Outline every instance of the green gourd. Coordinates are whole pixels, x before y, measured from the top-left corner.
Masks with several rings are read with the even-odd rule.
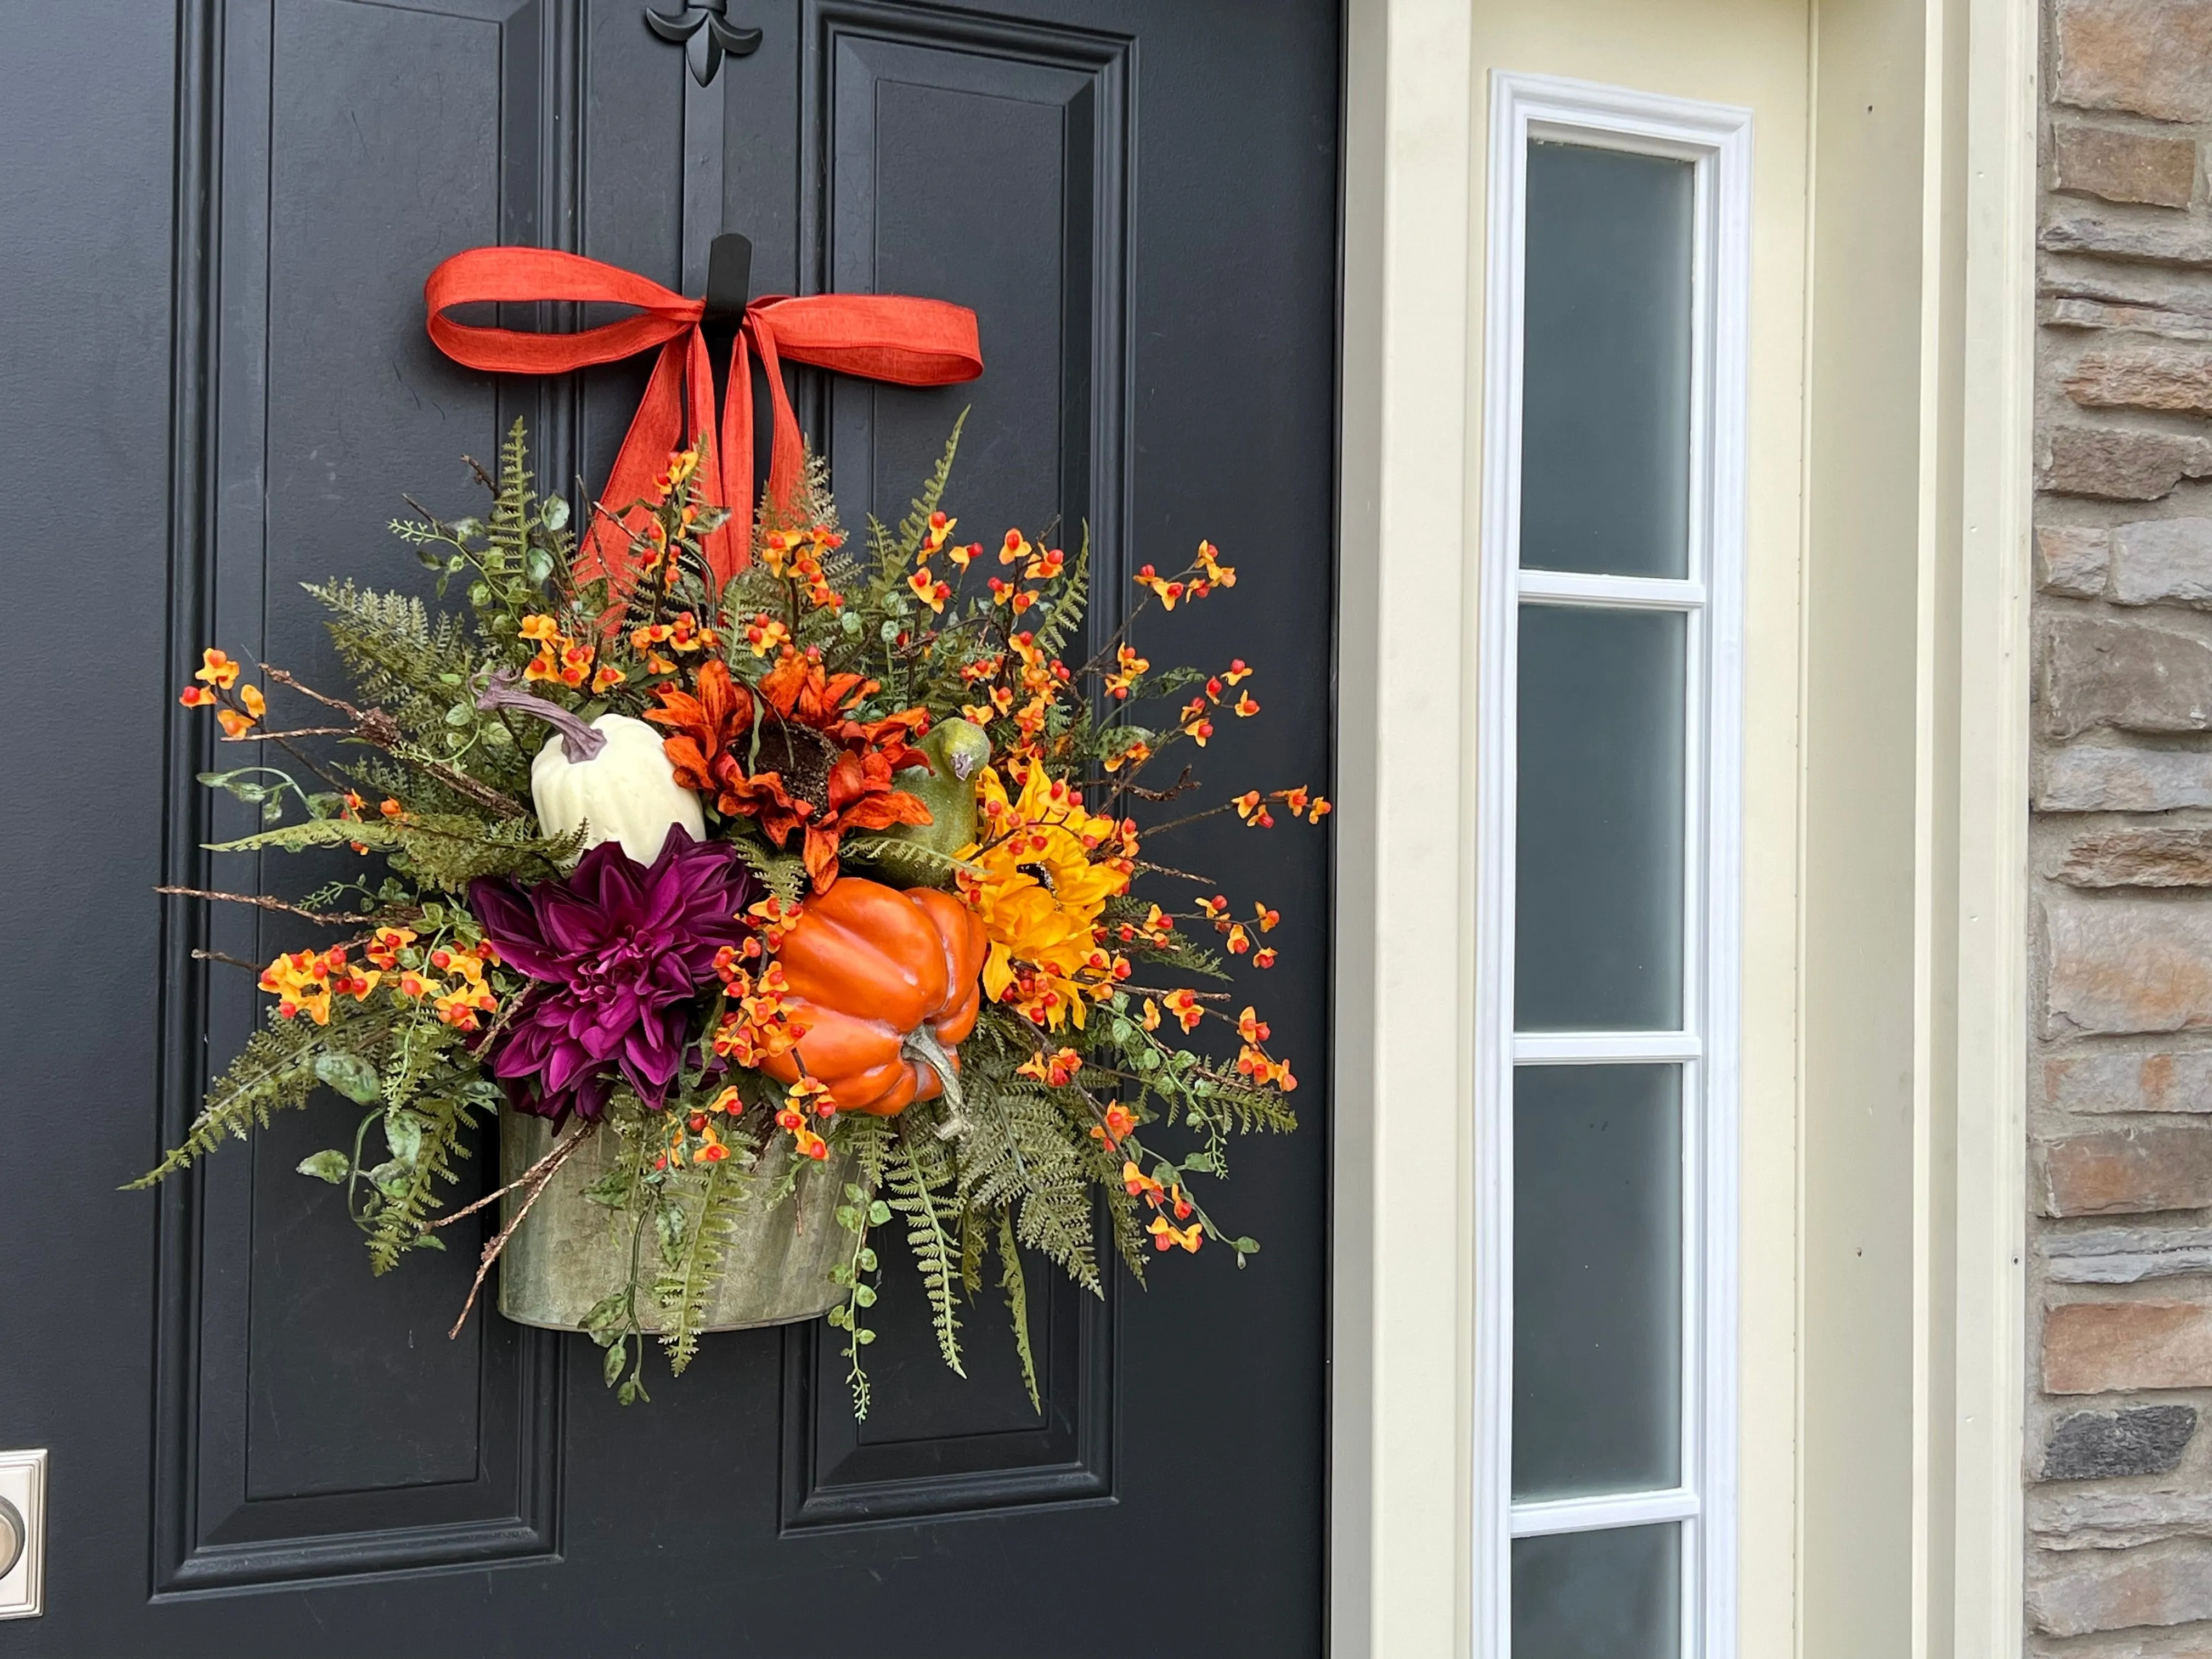
[[[903,769],[894,775],[895,787],[921,799],[933,814],[930,824],[898,824],[887,832],[891,838],[906,841],[950,858],[975,841],[975,780],[991,757],[990,739],[981,728],[964,719],[951,718],[938,722],[916,745],[929,757],[929,766]]]

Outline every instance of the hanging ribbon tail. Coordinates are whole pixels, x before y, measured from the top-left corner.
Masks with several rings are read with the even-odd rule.
[[[748,311],[749,331],[759,351],[770,396],[772,428],[768,496],[778,513],[789,514],[801,471],[804,445],[784,382],[772,307],[763,306]]]
[[[897,385],[939,386],[975,379],[982,370],[975,313],[944,301],[899,296],[836,295],[766,298],[750,304],[738,331],[719,424],[714,401],[711,362],[700,325],[705,306],[617,266],[555,250],[481,247],[454,255],[434,270],[425,285],[428,334],[442,352],[465,366],[497,373],[558,374],[659,349],[654,368],[579,550],[576,574],[585,580],[603,574],[619,588],[631,568],[630,544],[673,451],[699,445],[701,503],[726,508],[729,518],[702,542],[717,582],[726,581],[748,563],[753,528],[753,417],[750,347],[758,351],[770,390],[772,430],[769,497],[787,511],[800,479],[805,447],[781,371],[786,360]],[[447,313],[462,305],[483,303],[613,303],[636,307],[635,315],[568,334],[460,324]]]
[[[733,337],[731,363],[724,401],[720,437],[720,477],[731,517],[722,532],[708,540],[706,551],[718,582],[726,582],[749,563],[754,518],[752,404],[750,393],[750,360],[745,330],[741,326]]]
[[[704,357],[696,329],[688,337],[669,340],[661,349],[639,406],[624,436],[588,529],[579,545],[574,574],[580,582],[604,576],[619,591],[633,566],[630,550],[634,532],[647,515],[641,504],[656,495],[655,479],[666,470],[671,454],[685,446],[687,360]]]

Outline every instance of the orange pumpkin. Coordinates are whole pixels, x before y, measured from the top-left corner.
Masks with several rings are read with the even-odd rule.
[[[839,1109],[888,1116],[945,1091],[936,1059],[957,1070],[953,1048],[972,1031],[977,1017],[987,942],[981,921],[954,896],[930,888],[903,890],[848,875],[807,901],[775,953],[791,991],[785,999],[807,1034],[794,1050],[763,1062],[763,1070],[787,1084],[805,1072],[825,1085]]]

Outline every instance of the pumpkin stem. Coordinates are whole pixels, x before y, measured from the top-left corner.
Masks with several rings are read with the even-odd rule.
[[[964,1098],[953,1053],[946,1048],[926,1025],[909,1033],[902,1045],[902,1052],[907,1058],[927,1065],[939,1079],[951,1113],[935,1132],[939,1139],[949,1140],[965,1134],[970,1126],[964,1115]]]
[[[571,764],[593,759],[607,742],[606,737],[566,708],[518,689],[513,671],[502,669],[493,674],[475,701],[477,709],[488,711],[503,707],[527,713],[554,727],[562,738],[564,756]]]

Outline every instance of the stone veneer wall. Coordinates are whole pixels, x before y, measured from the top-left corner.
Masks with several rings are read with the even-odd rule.
[[[2199,1429],[2212,1397],[2212,208],[2203,177],[2203,142],[2212,136],[2212,0],[2045,0],[2039,345],[2031,1017],[2027,1649],[2049,1659],[2212,1659],[2212,1435]]]

